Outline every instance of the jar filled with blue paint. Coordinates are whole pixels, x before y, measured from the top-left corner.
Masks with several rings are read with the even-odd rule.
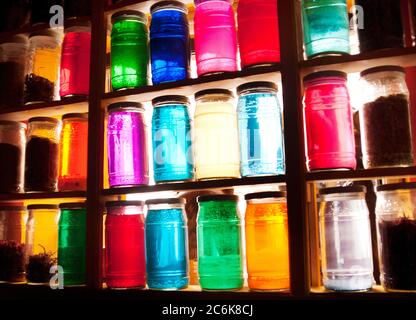
[[[187,220],[185,212],[185,203],[184,199],[178,198],[170,199],[154,199],[146,201],[148,208],[145,227],[146,239],[146,259],[147,281],[149,289],[160,290],[179,290],[187,287],[189,282],[188,254],[188,237]]]
[[[237,91],[239,96],[238,109],[238,124],[239,128],[241,175],[245,177],[267,175],[277,175],[285,173],[282,110],[277,95],[277,85],[270,82],[252,82],[238,86]]]
[[[179,96],[172,95],[168,96],[163,96],[155,98],[152,102],[154,108],[152,119],[152,142],[153,148],[154,178],[156,183],[174,182],[192,180],[194,177],[194,170],[192,144],[191,124],[191,120],[188,109],[190,103],[188,98],[184,96]]]
[[[187,79],[190,74],[190,50],[189,29],[187,17],[187,9],[186,5],[178,1],[162,1],[152,5],[151,10],[150,42],[152,75],[153,84],[157,84]]]

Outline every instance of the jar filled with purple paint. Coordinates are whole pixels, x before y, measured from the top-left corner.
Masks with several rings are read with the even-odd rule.
[[[110,187],[121,187],[143,185],[149,184],[149,176],[147,146],[147,131],[144,119],[144,109],[141,103],[133,102],[120,102],[108,105],[107,145],[108,143],[108,160],[109,182]]]

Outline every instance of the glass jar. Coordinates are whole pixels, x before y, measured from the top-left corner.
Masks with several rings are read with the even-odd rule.
[[[307,75],[304,79],[304,114],[307,162],[307,166],[310,171],[314,170],[337,169],[356,169],[355,145],[352,112],[347,84],[347,74],[337,71],[322,71]]]
[[[52,29],[47,29],[30,34],[29,39],[29,51],[25,82],[24,103],[49,102],[58,99],[58,93],[59,83],[58,83],[61,48],[57,35]]]
[[[79,17],[82,17],[91,16],[92,2],[91,0],[79,0],[75,1],[65,0],[64,3],[64,11],[65,19],[71,19]]]
[[[409,92],[406,84],[404,68],[397,66],[382,66],[369,69],[361,72],[362,84],[365,89],[365,94],[362,95],[362,105],[360,109],[360,117],[361,133],[363,156],[363,164],[366,169],[371,168],[395,166],[409,166],[413,165],[411,128],[410,124],[409,97]]]
[[[112,104],[108,106],[108,123],[107,132],[108,154],[109,180],[110,187],[116,187],[140,185],[145,185],[149,183],[149,176],[147,146],[147,128],[144,121],[144,110],[142,104],[135,102],[122,102]]]
[[[25,282],[25,235],[27,215],[26,207],[18,206],[8,206],[2,205],[0,208],[0,282],[7,282],[16,283]]]
[[[245,218],[246,253],[248,277],[248,282],[250,290],[288,290],[290,286],[289,242],[287,215],[286,192],[263,192],[245,195],[247,206]]]
[[[111,50],[111,81],[113,90],[117,90],[145,86],[148,84],[148,66],[149,60],[148,37],[147,16],[142,12],[131,10],[119,11],[112,15]]]
[[[377,196],[376,209],[378,236],[379,259],[381,272],[381,282],[385,289],[389,291],[416,291],[416,188],[416,183],[401,183],[397,184],[388,184],[377,187]]]
[[[189,29],[187,17],[188,11],[186,5],[178,1],[162,1],[154,4],[151,8],[152,16],[150,30],[150,44],[152,71],[152,80],[153,84],[183,80],[188,78],[190,74],[190,48]]]
[[[346,0],[302,0],[302,9],[303,31],[304,43],[306,56],[309,58],[327,54],[350,54],[349,39],[349,23]]]
[[[192,122],[188,110],[190,103],[188,98],[184,96],[164,96],[153,99],[152,103],[153,105],[152,130],[153,152],[153,158],[154,178],[156,183],[178,181],[182,181],[193,180],[194,174],[191,126]]]
[[[90,72],[91,31],[90,22],[81,23],[65,28],[65,34],[62,46],[60,77],[60,94],[61,98],[76,96],[88,96],[89,92]]]
[[[74,113],[72,114],[65,114],[62,118],[62,129],[60,143],[60,152],[58,188],[61,191],[81,191],[86,190],[87,180],[88,132],[88,113]]]
[[[237,63],[237,39],[234,15],[233,9],[230,0],[195,0],[196,7],[194,20],[195,28],[195,53],[197,65],[197,70],[198,76],[222,72],[230,72],[238,70]]]
[[[24,164],[26,140],[26,125],[19,122],[0,120],[0,189],[0,193],[19,193],[24,191]]]
[[[59,146],[61,126],[61,122],[55,118],[41,117],[37,117],[28,119],[29,125],[27,137],[25,160],[25,192],[56,192],[58,183],[59,150]]]
[[[17,30],[21,28],[26,25],[29,21],[30,5],[30,0],[6,0],[2,2],[2,9],[0,12],[0,32],[12,31]]]
[[[204,195],[197,198],[199,206],[197,221],[198,259],[198,268],[200,285],[203,290],[235,290],[240,289],[243,285],[243,268],[241,238],[241,225],[240,216],[237,208],[238,196],[232,195]]]
[[[15,36],[6,42],[0,44],[0,108],[12,108],[21,106],[23,103],[24,90],[25,72],[25,64],[28,46],[27,38],[23,36]]]
[[[402,21],[401,1],[393,0],[385,0],[381,1],[375,0],[355,0],[357,6],[361,6],[364,13],[364,24],[362,28],[358,28],[359,43],[360,51],[364,52],[388,48],[399,48],[404,46],[404,35]]]
[[[64,0],[32,0],[31,3],[31,24],[32,26],[40,24],[49,24],[51,19],[54,15],[56,13],[50,13],[50,10],[52,6],[58,5],[62,7],[63,5]],[[69,1],[74,2],[74,1],[69,0],[65,2]]]
[[[85,203],[64,203],[59,205],[60,210],[60,214],[58,238],[58,265],[63,268],[64,278],[64,285],[82,285],[86,283],[86,228],[87,212]]]
[[[146,284],[145,251],[145,227],[143,211],[143,202],[139,201],[115,201],[106,203],[107,213],[105,225],[105,253],[106,260],[105,269],[107,286],[114,289],[127,288],[144,288]]]
[[[145,202],[148,208],[145,226],[146,240],[146,259],[147,281],[149,289],[164,290],[179,290],[187,287],[189,282],[188,251],[188,235],[187,220],[185,212],[185,203],[184,199],[153,199]]]
[[[280,40],[278,18],[278,9],[277,0],[240,0],[238,4],[238,36],[242,68],[259,65],[271,64],[280,62]]]
[[[45,204],[28,205],[29,216],[26,227],[26,242],[27,250],[26,254],[28,259],[26,269],[28,283],[39,284],[49,284],[50,279],[51,277],[50,268],[57,263],[58,240],[59,209],[57,205]]]
[[[371,234],[369,214],[365,198],[366,186],[356,185],[354,186],[326,188],[320,190],[319,228],[320,234],[321,264],[323,279],[323,283],[326,289],[338,291],[361,291],[370,289],[373,284],[373,268]]]
[[[195,115],[195,138],[194,143],[195,155],[196,180],[226,178],[237,178],[240,176],[239,147],[238,134],[237,115],[232,92],[228,90],[218,89],[209,89],[195,93],[196,104]]]
[[[238,87],[237,92],[239,96],[238,109],[238,122],[240,147],[241,175],[244,177],[262,175],[276,175],[285,173],[284,144],[282,112],[277,95],[277,85],[270,82],[251,82]]]

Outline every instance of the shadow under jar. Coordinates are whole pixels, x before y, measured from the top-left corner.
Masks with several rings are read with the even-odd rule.
[[[361,291],[370,289],[373,284],[373,268],[371,234],[370,226],[369,213],[365,199],[366,187],[357,185],[359,186],[337,187],[321,189],[320,194],[319,227],[323,283],[326,289],[338,291]]]
[[[404,68],[396,66],[382,66],[365,70],[360,73],[365,94],[362,97],[362,104],[360,110],[360,121],[361,141],[363,157],[363,164],[365,169],[384,167],[407,166],[413,165],[412,144],[412,140],[410,120],[410,111],[409,92],[406,84]]]
[[[397,184],[388,184],[377,187],[377,198],[376,209],[378,236],[379,257],[381,273],[381,280],[382,284],[387,291],[411,291],[416,292],[416,183],[401,183]]]
[[[24,191],[24,165],[26,142],[26,125],[22,123],[11,121],[6,121],[0,120],[0,193],[19,193]]]
[[[36,117],[28,120],[29,124],[27,138],[25,161],[25,192],[56,192],[58,184],[59,150],[59,146],[61,126],[61,122],[55,118],[41,117]]]

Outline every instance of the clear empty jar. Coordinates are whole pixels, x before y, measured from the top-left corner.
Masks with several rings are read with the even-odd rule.
[[[27,215],[26,207],[18,206],[8,206],[2,205],[0,208],[0,282],[9,282],[16,283],[25,281],[25,235]]]
[[[17,107],[23,104],[25,73],[25,65],[27,54],[28,45],[27,38],[22,36],[16,36],[6,42],[0,44],[0,108],[10,108]]]
[[[25,82],[24,103],[47,102],[57,100],[59,96],[58,92],[59,86],[59,69],[61,57],[61,48],[59,38],[57,33],[50,29],[45,30],[32,33],[29,37],[29,51]]]
[[[57,263],[58,240],[59,209],[57,205],[44,204],[28,205],[29,216],[26,227],[27,262],[27,266],[26,270],[28,283],[48,284],[51,276],[50,268]]]
[[[366,188],[363,186],[337,187],[321,189],[320,194],[319,224],[321,256],[323,283],[326,289],[338,291],[358,291],[367,290],[371,288],[373,284],[373,268],[371,234],[369,214],[365,198]]]
[[[401,183],[397,184],[388,184],[377,187],[377,197],[376,210],[378,234],[378,240],[379,258],[381,273],[381,282],[385,289],[389,291],[416,291],[416,183]]]
[[[0,120],[0,193],[16,193],[23,192],[24,184],[24,165],[26,141],[26,125],[19,122]]]
[[[27,139],[25,161],[25,192],[53,192],[57,191],[58,181],[59,153],[59,146],[61,126],[61,122],[55,118],[41,117],[36,117],[28,120],[29,124]]]
[[[239,146],[238,134],[237,115],[232,92],[228,90],[220,89],[209,89],[195,93],[196,104],[195,115],[195,142],[194,146],[195,154],[195,161],[196,179],[237,178],[240,176]]]
[[[107,133],[108,153],[109,181],[110,187],[117,187],[137,185],[145,185],[149,183],[149,175],[147,145],[147,128],[145,124],[143,107],[140,103],[134,102],[122,102],[112,104],[108,106],[108,120]]]
[[[396,66],[381,66],[365,70],[361,72],[362,84],[365,94],[362,95],[362,104],[360,111],[361,140],[363,155],[363,164],[366,169],[371,168],[397,166],[413,166],[412,137],[410,119],[410,110],[409,93],[406,82],[405,71],[402,67]]]

